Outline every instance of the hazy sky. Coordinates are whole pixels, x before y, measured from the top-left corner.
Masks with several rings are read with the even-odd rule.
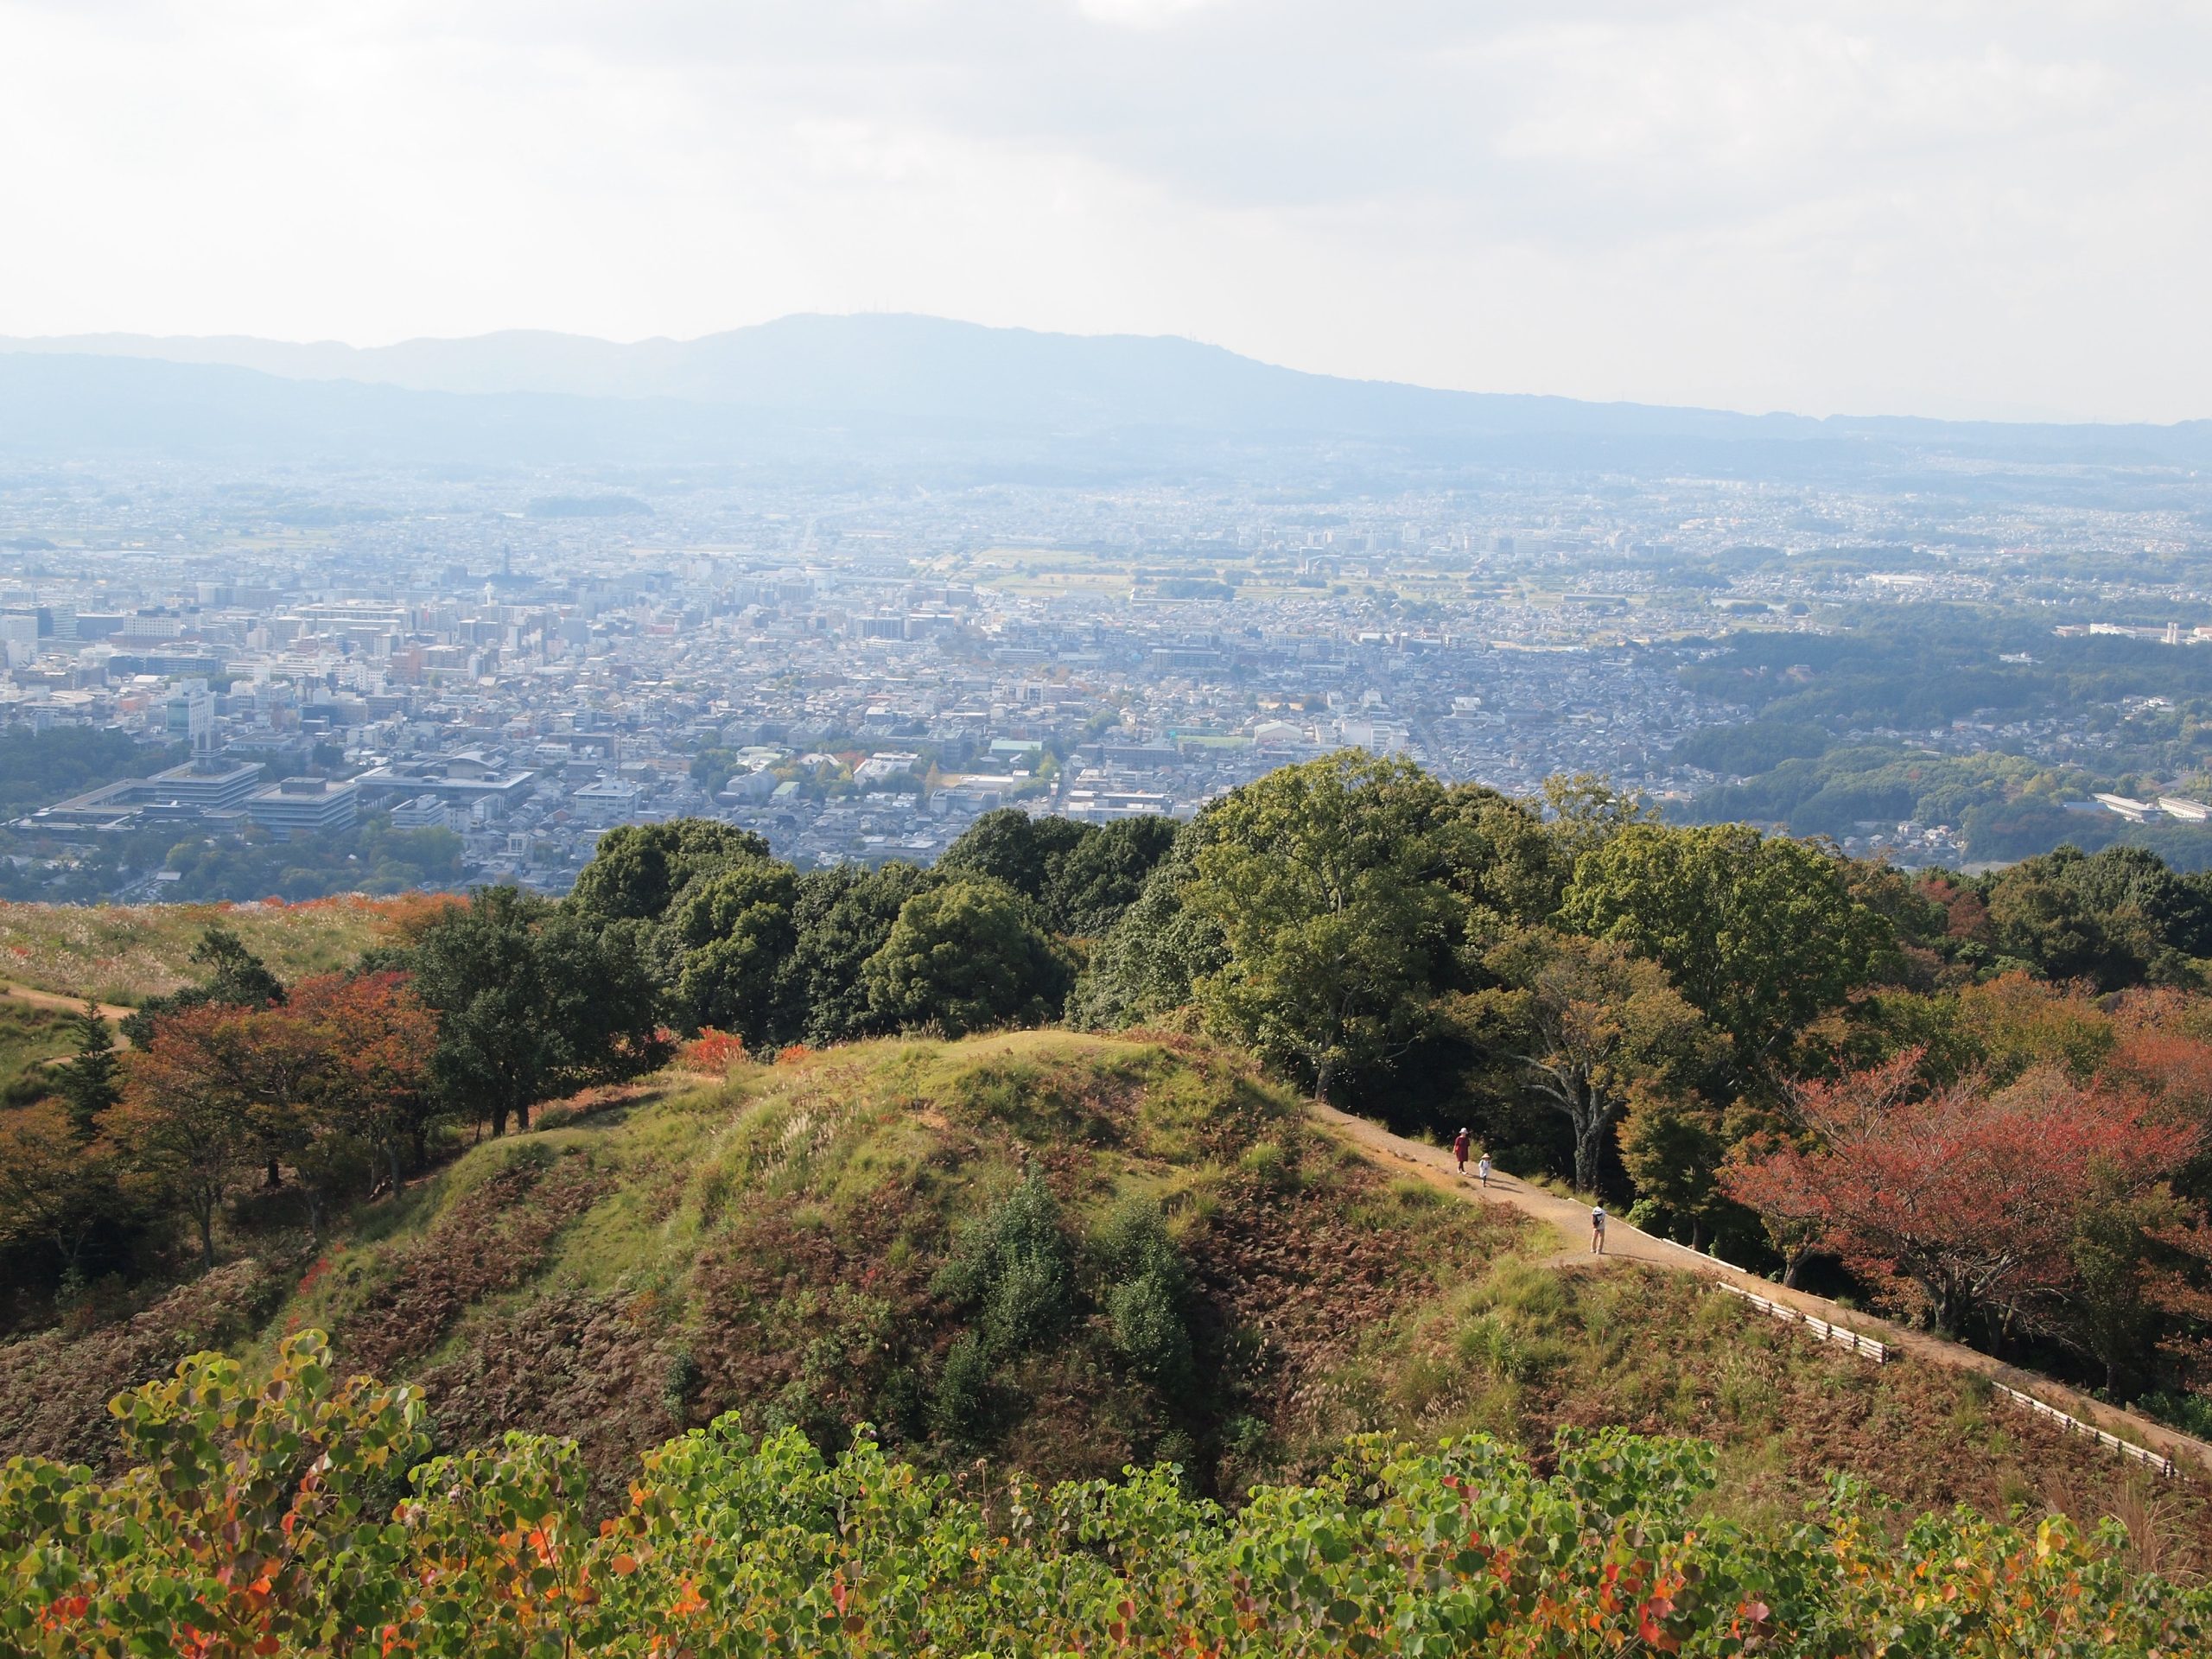
[[[798,310],[901,309],[1075,332],[1180,333],[1304,368],[1456,386],[1767,409],[2165,419],[2212,416],[2212,4],[2012,0],[1486,4],[1478,0],[512,0],[0,1],[0,334],[128,330],[383,341],[528,325],[623,338],[703,334]]]

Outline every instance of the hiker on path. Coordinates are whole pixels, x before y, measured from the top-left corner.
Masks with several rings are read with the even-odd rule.
[[[1458,1134],[1453,1143],[1453,1152],[1460,1178],[1464,1179],[1465,1174],[1471,1145],[1470,1131],[1464,1127]]]
[[[1593,1253],[1601,1254],[1605,1253],[1605,1237],[1606,1217],[1604,1205],[1600,1203],[1593,1206],[1591,1217],[1592,1231],[1592,1249]]]
[[[1479,1185],[1484,1190],[1487,1189],[1492,1169],[1492,1166],[1490,1155],[1486,1153],[1482,1155],[1478,1164],[1477,1171]]]

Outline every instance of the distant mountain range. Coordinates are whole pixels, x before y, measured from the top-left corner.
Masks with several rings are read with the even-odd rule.
[[[1253,472],[1350,445],[1361,466],[1426,470],[1526,466],[1641,471],[1677,465],[1787,472],[1918,465],[1932,454],[2010,461],[2190,467],[2212,461],[2212,420],[2164,426],[1948,423],[1897,417],[1802,417],[1456,391],[1302,373],[1179,338],[1065,335],[907,315],[798,316],[698,339],[623,343],[526,330],[368,348],[249,339],[100,335],[0,341],[0,452],[22,456],[142,451],[201,455],[335,456],[403,460],[786,460],[1110,472],[1192,466]]]

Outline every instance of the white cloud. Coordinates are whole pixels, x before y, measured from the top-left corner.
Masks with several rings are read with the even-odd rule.
[[[1452,0],[401,0],[357,9],[219,0],[68,5],[0,0],[1,334],[127,329],[378,339],[540,325],[623,337],[703,333],[797,309],[907,308],[1049,328],[1185,333],[1300,366],[1461,385],[1748,406],[2166,417],[2211,414],[2212,343],[2196,294],[2212,250],[2212,22],[2197,8],[2034,0],[1874,0],[1845,9],[1631,0],[1476,6]]]
[[[1215,3],[1215,0],[1077,0],[1077,9],[1084,16],[1101,22],[1144,29],[1156,29],[1175,23]]]

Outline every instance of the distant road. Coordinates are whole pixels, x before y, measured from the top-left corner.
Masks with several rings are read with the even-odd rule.
[[[1308,1103],[1310,1115],[1376,1165],[1413,1174],[1470,1204],[1503,1204],[1553,1228],[1561,1247],[1545,1256],[1546,1264],[1563,1268],[1628,1262],[1688,1272],[1729,1283],[1848,1330],[1862,1332],[1917,1360],[1980,1375],[2042,1399],[2067,1414],[2170,1457],[2199,1479],[2212,1477],[2212,1446],[2149,1418],[2097,1402],[2057,1382],[1962,1345],[1802,1293],[1632,1227],[1618,1217],[1608,1216],[1605,1256],[1599,1258],[1588,1250],[1590,1207],[1496,1172],[1486,1192],[1458,1173],[1450,1151],[1393,1135],[1373,1122],[1318,1103]]]

